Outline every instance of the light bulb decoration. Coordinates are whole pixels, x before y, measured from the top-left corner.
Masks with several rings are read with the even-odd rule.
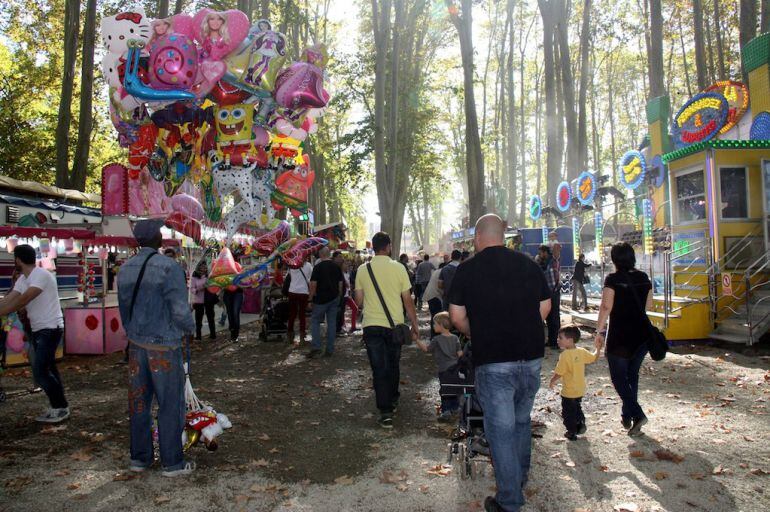
[[[567,181],[562,181],[558,186],[556,190],[556,205],[558,210],[563,213],[568,211],[571,205],[572,195],[571,187]]]
[[[687,102],[679,111],[673,119],[671,133],[674,144],[677,149],[696,143],[706,141],[715,137],[725,125],[728,119],[729,107],[727,99],[720,92],[704,92],[696,95]]]
[[[604,250],[603,241],[603,216],[601,211],[597,211],[595,214],[595,231],[596,249],[598,258],[603,261]]]
[[[643,250],[645,254],[652,255],[654,251],[653,234],[653,215],[652,200],[648,198],[642,199],[642,223],[643,245]]]
[[[728,113],[726,122],[719,132],[719,134],[725,134],[731,129],[736,126],[748,109],[749,105],[749,90],[745,83],[729,80],[724,80],[716,82],[705,90],[705,92],[716,92],[722,94],[728,102]]]
[[[572,220],[573,242],[573,252],[574,258],[577,262],[580,254],[580,221],[578,217],[573,217]]]
[[[580,204],[584,206],[587,206],[593,203],[596,195],[597,186],[594,174],[589,171],[584,171],[577,177],[574,193],[575,197]]]
[[[544,227],[546,226],[542,227],[542,242],[543,244],[547,244],[548,242],[548,236],[549,232],[548,227]]]
[[[630,190],[636,189],[644,180],[647,170],[646,160],[644,156],[640,151],[632,150],[625,153],[621,158],[619,163],[618,174],[620,183],[626,188]]]
[[[529,212],[530,218],[534,221],[540,220],[542,213],[542,201],[539,195],[531,195],[529,202]]]

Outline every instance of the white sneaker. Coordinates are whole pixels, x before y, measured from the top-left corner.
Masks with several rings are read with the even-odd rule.
[[[187,461],[184,467],[176,470],[165,470],[162,472],[162,476],[171,478],[190,475],[195,469],[196,465],[194,461]]]
[[[70,415],[70,411],[68,407],[64,408],[50,408],[42,415],[37,417],[35,421],[42,423],[59,423],[67,419]]]

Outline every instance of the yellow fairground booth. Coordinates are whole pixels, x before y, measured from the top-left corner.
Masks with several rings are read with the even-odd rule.
[[[680,108],[669,125],[669,97],[655,98],[648,103],[647,112],[650,134],[649,161],[667,176],[664,186],[649,190],[655,226],[670,229],[670,243],[659,259],[663,283],[657,288],[651,320],[673,341],[711,338],[747,344],[755,343],[770,328],[770,260],[768,256],[768,219],[770,215],[770,34],[763,34],[746,45],[742,51],[743,65],[749,77],[748,84],[722,80],[693,97]]]

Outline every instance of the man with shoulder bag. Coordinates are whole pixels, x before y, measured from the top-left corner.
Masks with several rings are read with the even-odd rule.
[[[371,239],[375,255],[371,262],[358,269],[356,280],[355,300],[359,307],[364,305],[363,337],[373,374],[373,382],[376,398],[376,403],[380,413],[378,424],[383,428],[389,429],[393,427],[393,415],[396,411],[399,398],[400,358],[402,345],[411,343],[419,338],[419,331],[415,306],[411,294],[411,282],[405,269],[400,263],[391,259],[391,239],[387,233],[379,232]],[[404,309],[410,321],[411,328],[405,324]]]

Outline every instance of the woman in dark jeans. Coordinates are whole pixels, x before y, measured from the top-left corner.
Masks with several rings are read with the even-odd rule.
[[[230,333],[230,340],[234,342],[238,342],[240,327],[240,317],[244,294],[242,289],[235,286],[225,288],[223,295],[223,300],[226,310]]]
[[[647,419],[638,402],[638,383],[641,364],[648,351],[647,340],[650,330],[645,310],[652,308],[652,289],[650,280],[646,274],[634,268],[636,262],[633,248],[628,243],[622,242],[612,246],[611,256],[616,272],[608,275],[605,280],[597,324],[597,341],[603,344],[606,338],[606,352],[612,382],[622,401],[622,410],[621,419],[623,427],[629,430],[629,435],[634,436],[639,434],[643,425],[647,423]],[[608,317],[610,322],[607,330]]]

